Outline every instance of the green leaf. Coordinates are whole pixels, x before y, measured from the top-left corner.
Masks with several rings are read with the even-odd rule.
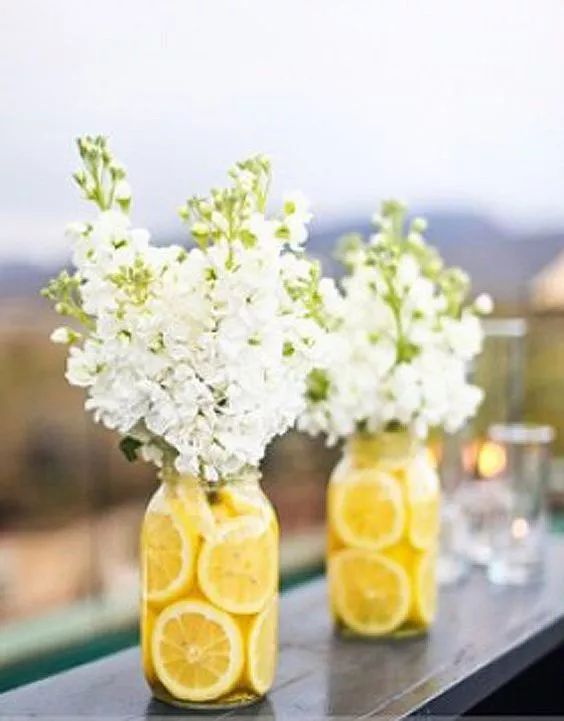
[[[139,448],[143,445],[142,442],[137,439],[130,436],[127,436],[120,440],[119,447],[126,458],[129,462],[133,462],[137,460],[138,456],[138,452]]]

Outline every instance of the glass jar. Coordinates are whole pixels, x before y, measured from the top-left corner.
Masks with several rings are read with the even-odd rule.
[[[141,642],[144,673],[155,698],[182,708],[225,709],[249,704],[263,697],[271,687],[275,671],[278,641],[278,561],[279,531],[275,512],[260,487],[257,473],[238,481],[210,485],[196,478],[173,474],[166,477],[148,505],[141,532]]]
[[[440,521],[439,512],[440,484],[431,453],[406,431],[393,431],[375,435],[359,434],[351,438],[345,446],[343,457],[334,470],[328,486],[328,573],[331,610],[338,630],[347,635],[373,637],[410,635],[424,632],[435,618],[437,594],[436,563]]]
[[[497,487],[499,499],[498,511],[489,528],[492,549],[488,567],[488,577],[494,584],[523,586],[540,582],[543,578],[545,558],[547,526],[546,497],[550,471],[550,446],[554,438],[554,429],[550,426],[527,424],[496,424],[489,428],[489,439],[499,448],[504,461],[500,466],[497,475],[489,482]]]

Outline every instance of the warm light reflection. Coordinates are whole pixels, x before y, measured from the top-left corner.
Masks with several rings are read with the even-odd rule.
[[[512,535],[515,539],[520,540],[524,539],[528,535],[529,531],[529,525],[526,519],[522,518],[517,518],[512,521],[511,528]]]
[[[485,441],[482,446],[479,452],[478,459],[477,468],[479,476],[483,478],[489,478],[499,474],[503,471],[506,465],[506,453],[505,448],[501,445],[492,441]]]
[[[462,457],[463,469],[469,476],[474,477],[477,470],[477,464],[480,448],[480,439],[475,439],[465,445],[462,452]]]

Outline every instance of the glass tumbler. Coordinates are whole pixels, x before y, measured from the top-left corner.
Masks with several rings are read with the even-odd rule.
[[[475,442],[476,454],[470,453],[467,459],[469,475],[457,491],[457,499],[464,512],[468,534],[463,554],[475,565],[486,567],[492,558],[491,529],[496,525],[498,516],[505,506],[504,489],[495,480],[505,466],[504,450],[491,441],[484,443],[487,430],[493,423],[514,424],[523,418],[524,384],[524,369],[527,357],[527,321],[523,318],[510,318],[489,318],[484,321],[485,340],[482,354],[477,358],[472,373],[472,380],[485,391],[484,400],[475,419],[468,428],[467,447],[469,452],[471,437]]]
[[[550,445],[555,434],[551,426],[516,424],[490,426],[489,438],[504,450],[505,458],[504,468],[495,480],[503,500],[490,528],[492,551],[488,566],[488,577],[493,583],[501,585],[526,585],[540,581],[543,572],[546,531],[546,518],[545,495],[550,467]]]

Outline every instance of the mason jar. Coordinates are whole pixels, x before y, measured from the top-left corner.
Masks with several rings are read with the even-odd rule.
[[[275,672],[278,642],[278,578],[279,530],[275,511],[259,486],[259,474],[251,473],[240,479],[223,483],[209,484],[198,478],[167,472],[147,508],[141,532],[141,643],[144,674],[155,698],[173,705],[193,709],[226,709],[249,704],[263,697],[271,687]]]
[[[437,600],[436,564],[440,522],[439,509],[440,490],[439,480],[431,454],[424,445],[406,431],[393,431],[377,434],[357,434],[346,443],[342,458],[335,468],[328,485],[328,538],[327,559],[330,605],[337,629],[343,634],[368,637],[402,636],[425,632],[435,619]]]

